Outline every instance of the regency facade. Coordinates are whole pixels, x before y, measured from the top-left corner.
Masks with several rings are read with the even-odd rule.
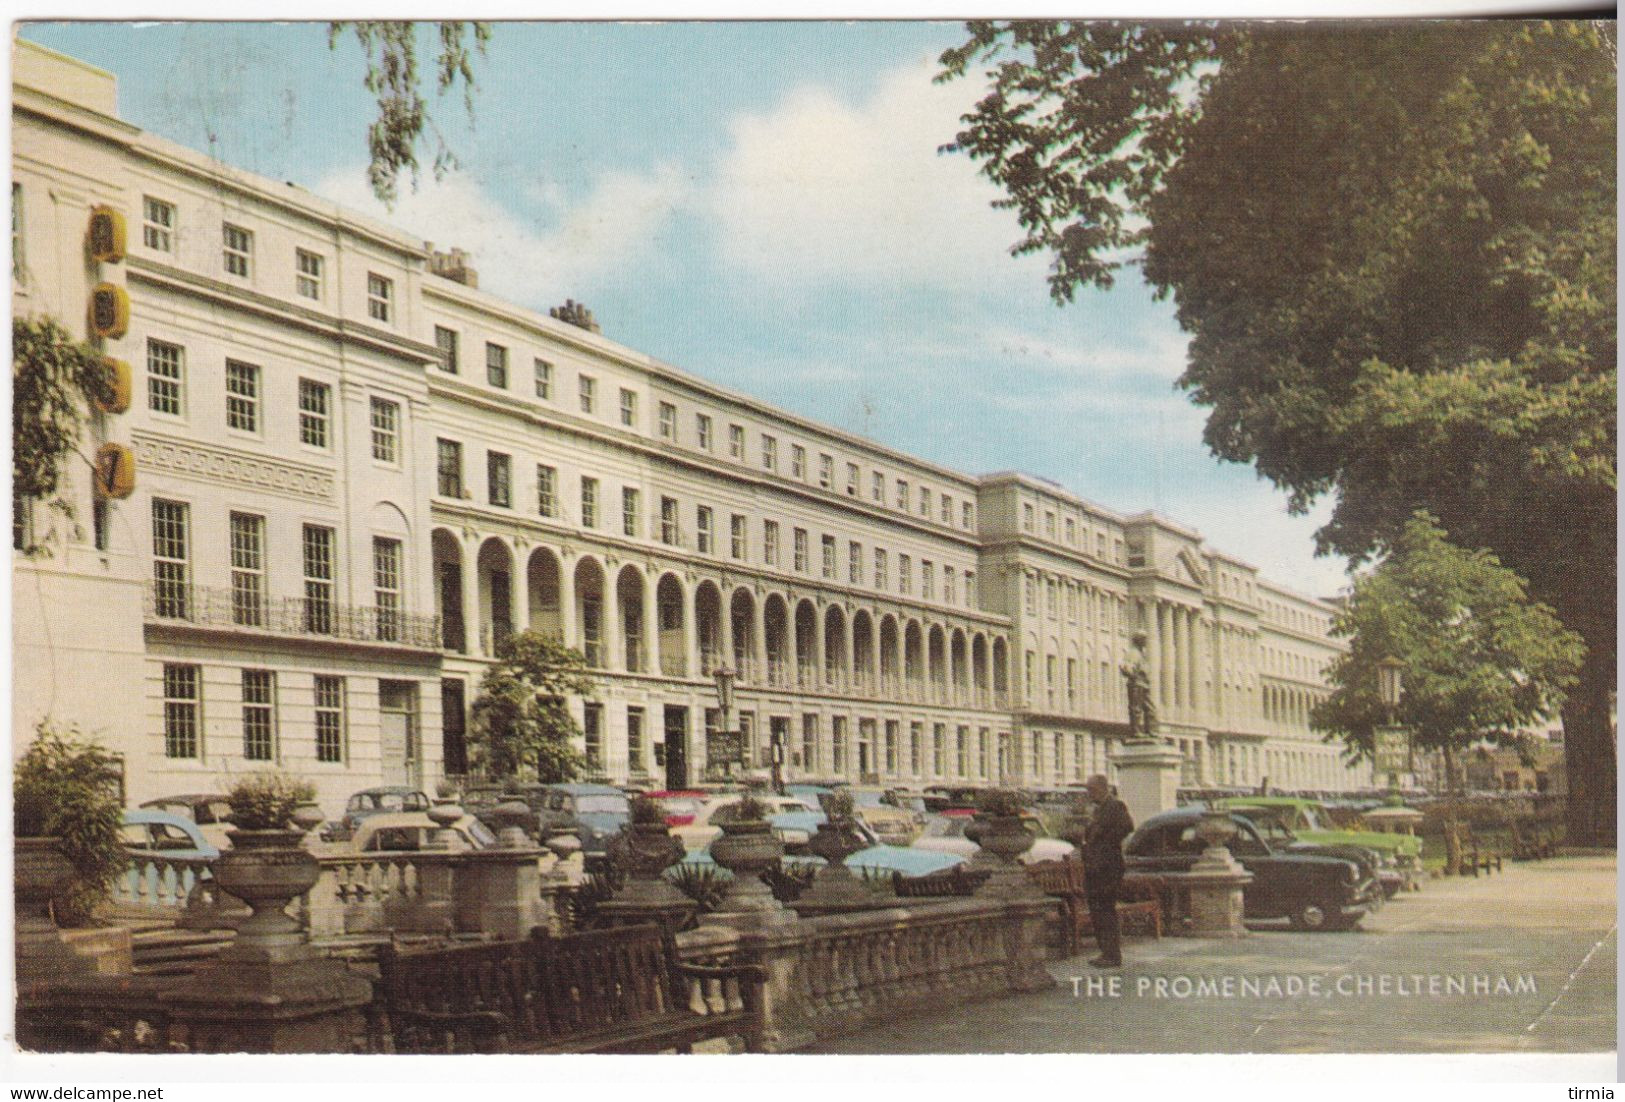
[[[136,472],[128,497],[97,491],[87,463],[66,472],[66,511],[38,502],[13,517],[18,541],[46,548],[14,567],[14,724],[20,733],[47,715],[96,731],[125,757],[130,798],[217,788],[233,774],[273,763],[313,779],[328,810],[366,783],[430,783],[468,766],[468,709],[496,646],[507,633],[533,628],[581,648],[596,673],[596,698],[573,701],[593,770],[613,780],[677,786],[700,779],[717,719],[716,666],[738,670],[738,720],[755,767],[778,745],[790,775],[885,781],[1068,783],[1103,769],[1127,727],[1120,672],[1134,631],[1146,631],[1160,725],[1183,752],[1188,783],[1341,788],[1369,783],[1307,727],[1335,644],[1325,603],[1285,591],[1163,516],[1122,516],[1030,475],[966,475],[768,406],[611,341],[575,305],[546,317],[479,290],[466,258],[140,131],[118,119],[112,76],[21,41],[14,66],[13,303],[17,316],[52,316],[128,367],[129,408],[92,414],[81,452],[124,449]],[[126,238],[116,256],[86,243],[96,212],[116,213]],[[110,328],[86,307],[99,293],[125,305],[127,320]]]

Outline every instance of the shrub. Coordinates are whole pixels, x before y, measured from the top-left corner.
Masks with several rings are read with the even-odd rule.
[[[630,806],[630,817],[632,822],[638,824],[665,824],[665,808],[659,801],[646,797],[640,796],[632,799]]]
[[[681,863],[668,870],[666,875],[670,882],[697,904],[700,912],[707,913],[714,911],[721,901],[725,890],[726,881],[715,866]]]
[[[246,830],[279,830],[288,828],[296,807],[314,800],[315,790],[311,783],[277,771],[267,771],[248,776],[234,784],[225,797],[232,809],[231,820],[236,828]]]
[[[762,872],[761,877],[779,902],[786,905],[794,903],[812,883],[820,866],[808,863],[789,864],[778,862]]]
[[[1031,799],[1028,794],[1018,789],[996,788],[980,793],[977,799],[977,811],[983,815],[999,817],[1018,816],[1030,805]]]
[[[855,803],[850,791],[841,790],[822,795],[821,800],[827,817],[831,820],[848,819],[854,815]]]
[[[65,926],[85,923],[106,895],[110,883],[128,864],[120,835],[122,812],[120,794],[121,765],[119,759],[72,727],[60,729],[47,719],[36,727],[35,740],[16,765],[14,785],[14,829],[16,837],[59,837],[62,851],[75,869],[76,882],[56,904],[56,920]]]
[[[737,801],[718,809],[713,816],[713,821],[719,823],[731,823],[751,821],[765,821],[768,817],[770,810],[766,803],[753,795],[747,793]]]

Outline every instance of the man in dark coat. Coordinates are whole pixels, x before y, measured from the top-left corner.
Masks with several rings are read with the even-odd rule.
[[[1117,900],[1124,872],[1123,841],[1134,829],[1133,821],[1124,803],[1112,795],[1106,776],[1097,774],[1087,779],[1086,790],[1096,808],[1084,836],[1083,858],[1085,869],[1085,884],[1093,929],[1101,954],[1089,963],[1096,967],[1113,968],[1122,965]]]

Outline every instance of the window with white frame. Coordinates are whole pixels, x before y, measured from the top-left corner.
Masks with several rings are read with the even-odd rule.
[[[763,469],[772,472],[777,472],[777,442],[774,436],[764,433],[761,437],[761,453]]]
[[[934,599],[934,564],[928,560],[921,560],[921,585],[922,597],[926,599]]]
[[[952,499],[946,493],[940,496],[940,523],[944,525],[951,525],[953,513],[952,506]]]
[[[303,249],[296,249],[296,292],[299,296],[319,302],[323,297],[324,271],[323,256]]]
[[[489,385],[505,390],[508,386],[508,351],[506,347],[487,341],[486,348],[487,373]]]
[[[950,565],[945,564],[943,568],[943,601],[952,605],[956,598],[956,589],[955,582],[956,576],[954,568]]]
[[[793,534],[793,566],[796,571],[804,573],[808,570],[808,563],[809,547],[808,534],[805,529],[795,528]]]
[[[243,669],[241,673],[243,736],[243,757],[252,761],[272,761],[275,755],[274,672],[266,670]]]
[[[912,590],[912,572],[910,555],[899,555],[898,565],[899,569],[899,591],[904,594],[910,594]]]
[[[316,675],[314,679],[314,702],[316,746],[316,761],[324,763],[343,763],[345,756],[345,680],[342,676]]]
[[[637,417],[637,396],[635,392],[626,388],[620,388],[620,423],[626,427],[636,427]]]
[[[231,593],[233,623],[242,626],[265,627],[264,542],[265,521],[262,516],[232,511],[229,518],[230,532]]]
[[[883,504],[885,488],[885,474],[876,470],[871,477],[871,498],[873,502]]]
[[[834,536],[826,535],[821,538],[821,554],[822,576],[826,579],[834,580],[836,576],[836,540]]]
[[[888,554],[885,549],[877,547],[874,552],[873,569],[874,588],[884,590],[889,583],[888,572]]]
[[[909,485],[907,481],[903,479],[897,479],[896,484],[895,506],[898,510],[906,511],[909,503]]]
[[[589,415],[594,414],[596,402],[596,378],[583,374],[578,377],[578,392],[579,408],[581,412]]]
[[[441,357],[441,369],[448,374],[458,374],[460,369],[459,356],[460,335],[458,331],[437,325],[435,329],[435,341]]]
[[[437,488],[440,495],[446,497],[460,499],[463,495],[462,460],[462,446],[460,442],[443,439],[437,439]]]
[[[490,505],[509,509],[512,505],[511,457],[507,454],[488,450],[487,455],[488,483],[488,500]]]
[[[850,584],[857,585],[861,584],[863,576],[863,562],[862,545],[855,541],[848,541],[848,580]]]
[[[184,353],[180,346],[149,338],[147,344],[148,406],[154,412],[178,417],[184,415]]]
[[[1036,584],[1035,579],[1030,575],[1025,575],[1024,580],[1024,607],[1027,615],[1036,615],[1037,611]]]
[[[763,524],[763,552],[765,565],[777,566],[779,561],[779,523],[771,520],[765,520]]]
[[[804,480],[806,475],[806,449],[800,445],[792,445],[791,452],[791,477],[800,480]]]
[[[646,765],[644,742],[644,711],[642,707],[628,706],[626,713],[627,725],[627,743],[628,769],[635,774],[644,772]]]
[[[226,419],[228,428],[251,433],[259,432],[260,367],[228,359],[226,363]]]
[[[304,631],[314,634],[332,634],[334,630],[334,580],[336,576],[334,557],[334,529],[327,527],[307,524],[303,526],[302,551],[305,603],[304,612]]]
[[[677,545],[680,537],[679,528],[679,507],[676,498],[662,496],[661,501],[661,542],[670,545]]]
[[[973,526],[973,520],[974,516],[972,503],[968,501],[962,503],[961,508],[961,527],[966,530],[970,530]]]
[[[1047,539],[1054,540],[1056,536],[1056,517],[1054,512],[1046,510],[1044,517],[1044,534]]]
[[[399,539],[373,537],[373,562],[377,639],[393,642],[400,639],[402,604],[403,545]]]
[[[819,469],[819,486],[825,490],[833,488],[834,472],[834,462],[833,457],[827,454],[821,454]]]
[[[975,583],[975,572],[967,570],[964,576],[964,585],[965,603],[967,607],[975,608],[976,604]]]
[[[153,600],[159,615],[165,618],[188,619],[192,616],[192,573],[189,551],[192,510],[185,502],[169,501],[153,497]]]
[[[301,443],[311,447],[327,449],[330,442],[331,389],[328,385],[313,380],[301,378],[298,384],[299,429]]]
[[[597,515],[598,479],[583,475],[580,486],[581,522],[584,527],[596,527]]]
[[[633,487],[623,487],[622,496],[623,534],[634,538],[640,535],[641,529],[641,516],[640,493],[638,489]]]
[[[731,458],[741,461],[745,460],[745,431],[742,425],[730,424],[729,429],[729,453]]]
[[[663,439],[675,442],[677,435],[677,411],[676,406],[668,402],[661,402],[659,406],[658,423],[659,436]]]
[[[931,495],[931,491],[926,487],[923,486],[919,488],[919,515],[928,519],[930,515]]]
[[[537,398],[544,401],[550,401],[552,397],[554,369],[552,363],[544,359],[538,357],[533,359],[534,394]]]
[[[696,445],[700,450],[711,451],[713,446],[712,437],[712,420],[710,416],[702,413],[696,415]]]
[[[1022,506],[1022,530],[1026,532],[1033,532],[1035,512],[1033,504],[1025,503]]]
[[[143,196],[143,244],[149,249],[169,253],[174,251],[173,235],[176,223],[176,208],[172,203],[150,196]]]
[[[369,273],[367,280],[367,308],[370,319],[388,324],[391,320],[393,301],[393,285],[391,280],[376,273]]]
[[[371,442],[373,458],[380,462],[395,464],[399,462],[399,403],[374,396],[371,400]]]
[[[730,520],[730,531],[731,541],[730,552],[733,559],[743,560],[747,557],[748,523],[746,516],[741,514],[732,514]]]
[[[590,769],[601,769],[604,763],[603,742],[602,704],[588,703],[583,706],[583,728],[585,765]]]
[[[697,506],[696,547],[698,552],[704,554],[711,554],[714,550],[714,514],[711,506]]]
[[[200,669],[196,665],[164,663],[163,668],[163,696],[165,757],[179,759],[197,759],[200,755],[201,708]]]
[[[859,491],[860,479],[860,467],[854,463],[847,463],[847,476],[846,493],[850,496],[856,497]]]
[[[557,472],[553,466],[537,464],[537,475],[538,511],[541,516],[552,517],[556,515],[557,507]]]
[[[223,263],[225,271],[231,275],[243,278],[250,278],[252,267],[253,234],[245,228],[228,223],[223,223]]]

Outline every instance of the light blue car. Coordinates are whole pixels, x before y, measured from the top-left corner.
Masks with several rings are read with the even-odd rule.
[[[207,863],[220,855],[219,849],[205,839],[197,824],[189,819],[162,811],[139,809],[124,812],[120,831],[129,859],[128,869],[114,884],[114,897],[119,902],[132,905],[170,907],[183,905],[199,880],[212,878]]]
[[[870,846],[848,857],[845,862],[848,868],[886,874],[897,873],[910,878],[938,873],[963,863],[967,859],[960,855],[881,844],[865,824],[859,821],[853,825]],[[824,812],[784,812],[769,819],[775,831],[803,831],[810,837],[825,820]],[[725,879],[731,875],[728,871],[716,866],[707,849],[693,849],[687,853],[682,863],[686,865],[715,868],[718,876]],[[824,864],[823,859],[809,854],[786,854],[782,860],[783,864],[816,867]]]

